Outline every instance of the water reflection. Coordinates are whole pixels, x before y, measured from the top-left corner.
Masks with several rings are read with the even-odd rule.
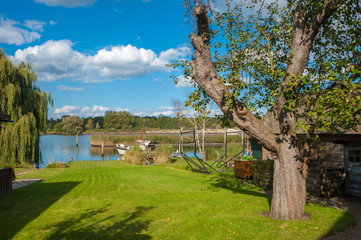
[[[44,135],[40,137],[40,146],[42,157],[42,163],[38,166],[43,169],[47,164],[58,162],[62,162],[69,163],[71,156],[74,161],[81,161],[85,160],[89,161],[98,161],[102,160],[101,152],[101,148],[91,148],[90,140],[89,139],[89,135],[83,135],[79,136],[79,144],[76,148],[76,136],[60,135]],[[119,155],[115,148],[104,148],[104,160],[108,160],[109,158],[112,160],[117,160],[119,157]]]

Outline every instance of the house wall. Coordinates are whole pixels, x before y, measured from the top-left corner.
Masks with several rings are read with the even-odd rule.
[[[348,144],[357,144],[357,140],[361,142],[361,135],[357,134],[340,135],[322,134],[320,137],[320,148],[318,151],[318,159],[320,160],[319,164],[318,169],[326,169],[324,170],[332,169],[345,169],[345,155],[344,151],[345,149],[344,144],[337,144],[332,142],[336,139],[339,140],[344,141]]]

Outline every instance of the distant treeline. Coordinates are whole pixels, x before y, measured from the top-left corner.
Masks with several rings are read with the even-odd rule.
[[[187,119],[174,117],[169,117],[162,115],[155,117],[148,116],[144,117],[135,116],[126,111],[107,111],[104,116],[82,118],[75,116],[64,115],[60,118],[56,119],[50,118],[47,123],[47,132],[72,133],[87,131],[92,132],[106,132],[129,131],[137,131],[141,130],[143,125],[147,130],[178,129],[182,127],[187,128],[194,128]],[[216,129],[222,128],[222,122],[219,118],[210,118],[206,123],[206,129]]]

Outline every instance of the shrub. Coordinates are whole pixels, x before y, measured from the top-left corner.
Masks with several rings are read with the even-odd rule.
[[[271,188],[273,183],[273,165],[274,161],[272,160],[255,160],[257,161],[253,161],[251,168],[253,180],[252,180],[255,185],[268,188]]]
[[[213,148],[206,148],[205,154],[206,156],[206,160],[209,161],[215,161],[219,158],[219,154],[217,150]]]
[[[57,163],[52,163],[47,165],[45,168],[68,168],[69,166],[70,165],[66,163],[62,163],[56,162]]]
[[[174,150],[172,145],[170,144],[162,144],[164,145],[159,145],[155,151],[155,155],[154,162],[155,164],[159,164],[172,163],[171,155]]]
[[[248,156],[244,155],[246,156],[242,156],[242,160],[248,161],[252,161],[253,159],[253,157],[252,156]]]
[[[124,159],[126,163],[128,163],[138,165],[143,165],[143,163],[147,161],[147,159],[148,155],[146,151],[144,151],[138,146],[133,146],[133,147],[125,152]]]

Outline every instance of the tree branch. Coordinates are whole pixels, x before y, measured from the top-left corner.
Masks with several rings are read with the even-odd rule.
[[[195,56],[192,60],[191,64],[192,70],[191,76],[199,85],[214,101],[227,116],[252,138],[256,139],[257,141],[271,152],[276,153],[277,149],[276,137],[272,132],[262,121],[257,118],[247,109],[245,105],[233,97],[231,93],[219,79],[214,69],[210,51],[209,40],[210,33],[206,8],[204,5],[199,5],[194,8],[194,13],[197,19],[198,29],[197,34],[191,34],[191,42],[195,52]]]

